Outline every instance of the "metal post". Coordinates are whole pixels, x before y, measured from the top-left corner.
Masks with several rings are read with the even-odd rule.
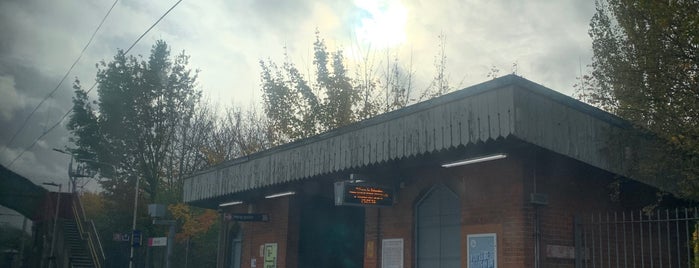
[[[222,247],[222,241],[226,241],[221,238],[225,236],[227,228],[227,221],[225,221],[224,215],[225,215],[223,211],[219,209],[219,216],[221,223],[219,227],[219,232],[217,246],[217,263],[216,267],[219,268],[225,267],[224,266],[225,261],[222,257],[226,255],[223,255],[222,250],[224,250],[224,247]]]
[[[169,226],[169,229],[167,241],[167,247],[166,252],[167,250],[166,257],[166,268],[170,268],[171,266],[171,262],[173,246],[174,242],[175,230],[175,221],[172,221]]]
[[[45,182],[44,185],[56,186],[58,187],[57,198],[54,220],[52,234],[51,244],[50,251],[49,267],[52,262],[54,267],[56,267],[57,266],[56,261],[56,257],[54,256],[55,242],[57,233],[56,233],[58,217],[59,214],[62,185],[63,184],[58,184],[51,182]]]
[[[24,265],[24,256],[25,239],[26,233],[27,219],[28,221],[27,217],[24,217],[23,222],[22,229],[22,233],[20,246],[19,255],[19,261],[20,267],[23,267]]]
[[[131,242],[130,253],[129,264],[129,268],[133,268],[134,266],[134,240],[133,235],[136,229],[137,210],[138,202],[139,189],[140,177],[137,177],[135,190],[134,201],[133,218],[132,227]]]
[[[584,253],[582,234],[582,229],[581,222],[579,216],[575,216],[574,218],[574,222],[575,254],[575,267],[578,268],[582,268],[582,261],[584,257]]]
[[[74,175],[72,171],[73,171],[73,161],[74,157],[73,154],[67,151],[56,148],[53,148],[52,150],[60,153],[68,155],[71,157],[68,168],[69,184],[69,188],[71,193],[74,193],[76,189]]]
[[[176,228],[175,229],[177,222],[176,220],[168,220],[154,219],[153,222],[154,225],[169,225],[169,229],[167,238],[166,253],[166,258],[165,262],[166,264],[166,268],[170,268],[171,266],[171,260],[172,252],[174,244],[174,240]]]
[[[71,159],[69,163],[68,173],[69,177],[69,181],[71,184],[71,193],[75,193],[76,191],[76,181],[77,179],[75,175],[72,171],[73,169],[73,160],[74,158],[72,154],[71,155]]]

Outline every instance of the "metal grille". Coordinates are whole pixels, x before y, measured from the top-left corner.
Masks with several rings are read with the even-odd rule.
[[[699,243],[698,239],[699,215],[697,208],[691,209],[657,210],[648,212],[640,211],[627,212],[599,213],[575,218],[576,267],[699,267]]]

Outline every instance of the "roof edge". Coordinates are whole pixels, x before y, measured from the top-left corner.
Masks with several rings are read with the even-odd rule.
[[[492,90],[509,86],[515,86],[548,97],[555,101],[579,111],[593,116],[616,126],[624,128],[632,127],[631,123],[617,116],[534,82],[513,74],[509,74],[504,76],[461,89],[438,97],[375,116],[367,119],[321,133],[316,135],[280,145],[245,156],[226,161],[211,167],[191,173],[184,180],[188,180],[199,175],[270,155],[283,151],[331,138],[344,133],[353,131],[378,124],[445,104],[483,93]]]

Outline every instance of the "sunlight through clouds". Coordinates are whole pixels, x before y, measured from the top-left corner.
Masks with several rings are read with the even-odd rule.
[[[408,14],[407,8],[398,0],[356,0],[355,5],[362,10],[358,24],[355,29],[358,39],[373,46],[380,48],[391,47],[404,43],[406,40],[406,35],[405,31]]]

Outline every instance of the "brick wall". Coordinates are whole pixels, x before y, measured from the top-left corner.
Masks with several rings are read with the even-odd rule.
[[[297,213],[290,213],[298,209],[296,206],[295,196],[287,196],[278,198],[261,200],[254,204],[250,212],[249,205],[244,205],[236,206],[233,210],[238,213],[265,213],[269,214],[270,220],[267,222],[241,222],[242,238],[242,254],[241,267],[251,267],[251,263],[252,259],[256,259],[256,267],[264,267],[264,258],[260,255],[261,247],[267,243],[277,243],[277,267],[282,268],[295,268],[296,264],[298,239],[298,222]]]
[[[541,261],[542,267],[574,267],[575,262],[571,255],[575,245],[574,220],[576,216],[588,215],[593,212],[621,211],[628,208],[623,207],[620,203],[612,200],[610,185],[615,179],[613,175],[570,159],[550,154],[548,155],[540,155],[535,169],[527,168],[530,172],[525,187],[527,192],[534,192],[535,187],[537,192],[547,194],[549,203],[538,208],[540,220],[541,246]],[[528,218],[534,219],[534,205],[527,204],[526,209]],[[533,238],[529,243],[534,246]],[[536,178],[536,186],[533,184]]]
[[[397,204],[388,208],[366,208],[365,253],[364,267],[369,268],[380,267],[382,239],[404,238],[404,267],[414,267],[415,256],[414,229],[415,213],[414,208],[419,199],[425,195],[434,185],[443,184],[458,195],[461,201],[461,237],[462,267],[466,267],[466,236],[470,234],[495,232],[498,236],[498,267],[523,267],[525,263],[524,240],[526,235],[524,214],[522,209],[523,197],[522,165],[515,159],[507,159],[500,161],[488,162],[475,165],[446,169],[440,168],[416,170],[411,177],[407,177],[404,187],[397,192]]]
[[[506,159],[446,169],[442,168],[415,170],[410,177],[406,177],[405,187],[398,191],[397,204],[388,208],[366,208],[365,255],[364,268],[380,268],[382,239],[404,238],[404,267],[414,267],[415,255],[415,203],[434,185],[443,184],[459,195],[461,202],[461,246],[462,268],[467,266],[467,239],[468,234],[497,233],[498,267],[533,267],[535,262],[535,225],[537,213],[540,221],[540,262],[543,267],[574,267],[574,259],[561,255],[574,248],[574,217],[584,212],[622,210],[620,203],[611,201],[609,186],[614,180],[613,175],[568,158],[546,152],[513,154]],[[549,205],[536,207],[530,203],[530,194],[535,192],[548,195]],[[547,254],[547,245],[564,253]]]
[[[536,154],[527,153],[513,154],[506,159],[452,168],[401,168],[401,187],[397,187],[396,204],[390,207],[365,209],[364,257],[364,268],[377,268],[381,266],[381,239],[403,238],[404,244],[404,267],[415,267],[415,205],[434,185],[443,184],[459,196],[461,208],[461,267],[467,267],[467,239],[468,234],[497,233],[498,267],[533,267],[535,260],[535,217],[538,213],[540,221],[540,260],[542,267],[573,267],[574,262],[572,258],[547,255],[547,246],[553,246],[564,252],[574,246],[574,216],[584,212],[617,210],[621,209],[620,203],[610,201],[608,185],[614,180],[610,174],[558,155],[540,152]],[[259,201],[250,212],[270,214],[270,222],[242,223],[243,237],[242,267],[250,267],[252,258],[257,259],[257,267],[263,267],[264,259],[260,256],[260,247],[266,243],[278,243],[278,258],[277,267],[297,267],[299,235],[300,195]],[[549,205],[536,207],[529,202],[529,194],[536,192],[547,194]],[[248,205],[235,207],[236,212],[248,212]]]

